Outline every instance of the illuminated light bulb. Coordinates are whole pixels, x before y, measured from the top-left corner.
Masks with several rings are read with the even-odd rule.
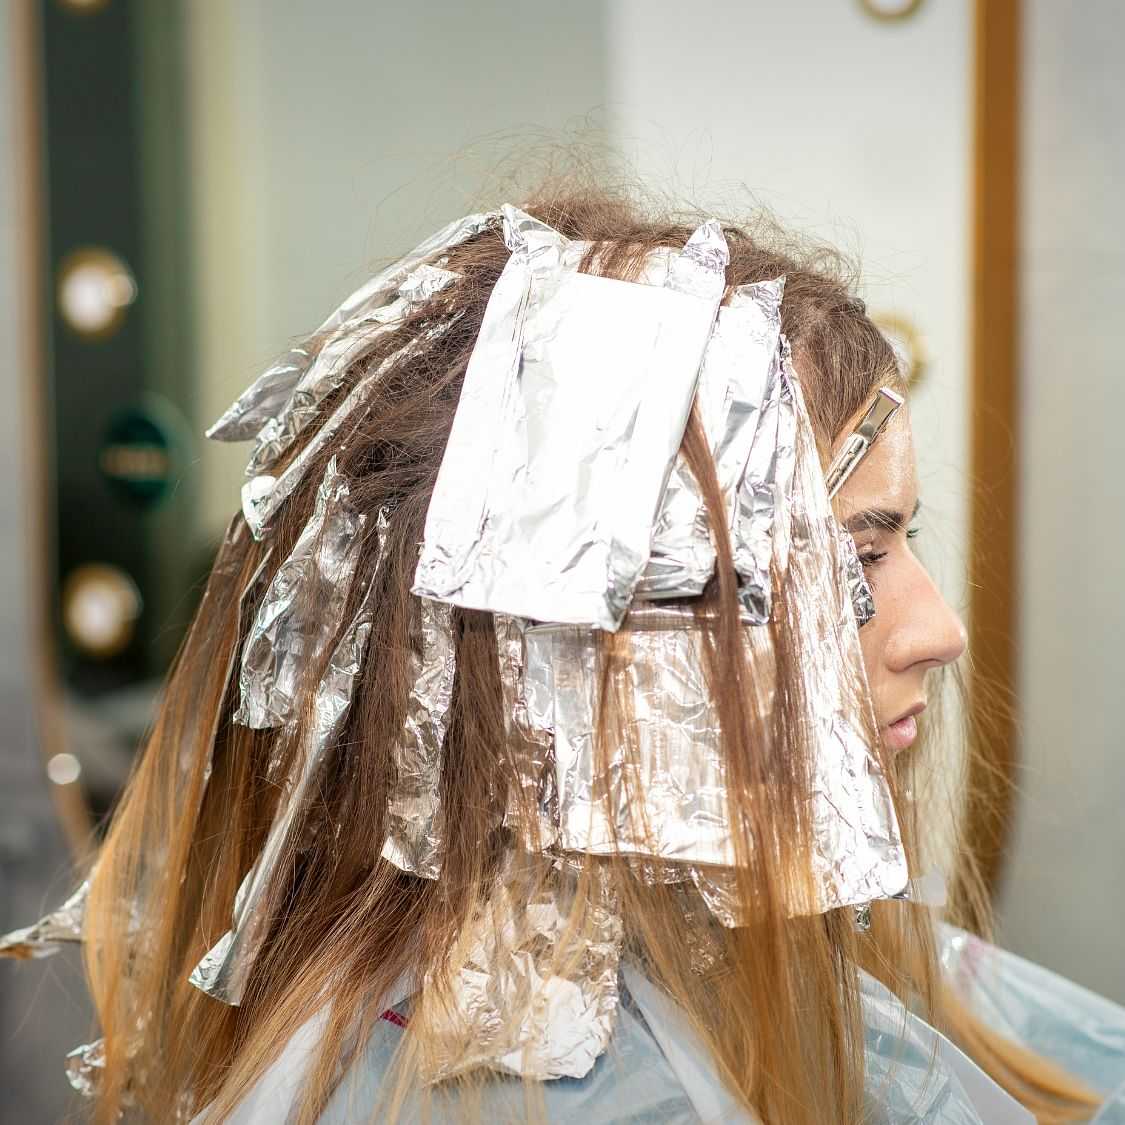
[[[61,315],[70,328],[81,335],[91,337],[102,337],[110,335],[119,328],[124,319],[126,309],[136,300],[138,289],[132,274],[123,261],[108,251],[100,248],[84,248],[67,256],[60,265],[58,279],[58,303]]]
[[[77,648],[95,659],[107,659],[125,649],[132,638],[136,622],[142,607],[141,595],[134,581],[121,569],[104,563],[79,566],[67,578],[62,590],[62,619],[67,635]]]
[[[108,6],[109,0],[58,0],[59,6],[68,11],[77,14],[90,14],[99,11]]]
[[[52,783],[58,785],[65,785],[72,784],[78,780],[82,772],[80,762],[76,756],[68,752],[55,753],[47,762],[46,767],[47,776]]]

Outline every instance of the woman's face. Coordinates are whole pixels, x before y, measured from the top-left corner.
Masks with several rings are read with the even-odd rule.
[[[966,648],[966,630],[957,613],[946,602],[910,546],[919,503],[913,441],[908,409],[900,408],[835,498],[835,512],[852,534],[874,597],[876,616],[859,631],[866,669],[885,746],[892,754],[908,747],[917,735],[914,717],[927,703],[926,672],[957,660]],[[862,417],[862,410],[844,430],[840,445]]]

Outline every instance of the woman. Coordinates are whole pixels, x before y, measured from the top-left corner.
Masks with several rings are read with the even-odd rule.
[[[86,962],[104,1039],[72,1058],[72,1075],[96,1094],[96,1120],[111,1121],[128,1105],[151,1120],[249,1121],[492,1120],[855,1122],[1021,1120],[1087,1120],[1125,1068],[1125,1043],[1093,1060],[1084,1047],[1122,1034],[1125,1016],[1070,989],[1089,1022],[1032,1050],[1012,1006],[1068,989],[952,929],[937,930],[919,856],[911,749],[940,672],[963,654],[965,630],[909,548],[919,501],[905,388],[891,349],[822,253],[803,260],[740,227],[646,216],[626,199],[571,191],[456,222],[355,294],[305,343],[264,374],[209,432],[221,440],[255,439],[241,513],[232,522],[139,765],[110,827],[83,907]],[[8,944],[25,951],[75,932],[74,910]]]

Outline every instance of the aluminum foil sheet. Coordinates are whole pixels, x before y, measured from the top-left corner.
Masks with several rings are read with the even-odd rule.
[[[494,617],[507,735],[509,760],[513,776],[504,822],[506,826],[513,829],[528,851],[552,847],[557,841],[558,810],[553,739],[552,701],[548,666],[527,667],[524,637],[529,622],[497,613]]]
[[[706,690],[702,638],[689,613],[683,611],[681,627],[631,630],[629,659],[622,671],[623,692],[634,719],[629,729],[639,770],[632,772],[622,751],[603,770],[595,742],[601,642],[596,630],[580,627],[538,626],[527,631],[528,662],[551,664],[559,815],[559,848],[594,854],[627,854],[691,864],[729,865],[735,862],[727,817],[724,767],[719,749],[718,717]],[[643,608],[630,616],[632,626],[644,620]]]
[[[376,584],[373,578],[354,616],[335,647],[327,669],[316,690],[313,720],[275,815],[261,855],[240,886],[234,905],[232,927],[201,960],[189,978],[192,984],[213,997],[231,1005],[239,1004],[254,960],[270,922],[270,892],[294,822],[313,796],[320,767],[333,749],[348,714],[364,660],[373,619],[373,596]]]
[[[454,1004],[434,1030],[433,1042],[439,1062],[429,1081],[438,1081],[480,1066],[537,1080],[585,1076],[610,1042],[618,1003],[618,971],[623,930],[614,904],[605,890],[592,889],[585,907],[592,934],[579,950],[564,944],[577,900],[574,875],[561,869],[529,892],[524,880],[534,876],[520,869],[523,861],[514,858],[498,879],[492,897],[469,926],[466,936],[467,951],[454,977]],[[447,1054],[440,1049],[446,1041],[451,1045]]]
[[[364,315],[347,321],[331,333],[296,385],[284,406],[263,425],[255,440],[255,446],[246,469],[246,476],[253,477],[263,474],[291,447],[299,435],[318,414],[325,399],[338,388],[350,364],[374,347],[381,336],[400,327],[407,317],[456,279],[456,274],[430,265],[421,265],[405,279],[393,301]]]
[[[104,1041],[100,1038],[90,1043],[82,1045],[67,1053],[65,1062],[67,1077],[72,1088],[84,1097],[91,1098],[96,1097],[105,1066]]]
[[[33,924],[11,932],[0,938],[0,955],[20,959],[41,959],[57,953],[64,944],[81,942],[89,883],[87,878],[62,905]]]
[[[874,598],[855,545],[853,536],[841,524],[837,527],[844,578],[858,627],[862,627],[875,617]]]
[[[207,438],[223,441],[244,441],[255,437],[268,422],[284,408],[293,392],[317,358],[320,345],[347,323],[362,320],[386,305],[399,287],[423,263],[468,240],[497,223],[500,217],[497,213],[471,214],[452,222],[428,238],[412,251],[370,279],[343,302],[305,343],[295,348],[260,376],[207,431]]]
[[[707,868],[693,867],[690,873],[692,882],[713,917],[728,929],[749,925],[749,918],[740,898],[733,870],[729,868]]]
[[[294,719],[304,670],[321,657],[341,623],[351,583],[358,561],[365,518],[351,507],[349,485],[332,458],[318,491],[313,513],[287,559],[281,563],[266,592],[243,647],[239,677],[241,700],[234,721],[255,729],[285,726]]]
[[[764,624],[769,618],[772,607],[771,567],[781,579],[786,571],[788,554],[788,521],[777,513],[785,507],[791,483],[795,456],[795,425],[792,411],[782,402],[781,363],[786,345],[782,339],[768,370],[765,394],[743,476],[738,486],[732,525],[732,549],[734,566],[740,582],[739,595],[744,619],[755,624]]]
[[[728,304],[720,308],[704,357],[695,402],[714,462],[724,502],[723,513],[733,544],[739,542],[735,534],[738,493],[769,389],[780,333],[780,308],[785,278],[737,287]],[[661,502],[653,538],[651,555],[636,591],[636,597],[651,599],[699,595],[714,571],[716,556],[701,492],[682,454],[678,454]],[[772,504],[759,501],[742,517],[748,521],[741,536],[762,544],[767,573]]]
[[[382,857],[403,871],[429,879],[439,878],[444,840],[441,805],[441,781],[443,753],[456,670],[451,606],[421,598],[418,609],[417,630],[412,653],[413,679],[404,726],[393,750],[397,776],[387,806],[387,836],[382,849]]]
[[[505,233],[513,252],[489,300],[428,512],[413,592],[455,604],[541,620],[586,624],[612,630],[619,626],[648,558],[658,508],[686,423],[723,284],[715,253],[715,232],[707,225],[691,239],[669,273],[669,285],[658,287],[578,273],[572,244],[527,216],[505,209]],[[704,298],[681,290],[708,291]]]

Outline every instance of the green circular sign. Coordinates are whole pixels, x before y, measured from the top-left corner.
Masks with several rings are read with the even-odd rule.
[[[157,507],[170,495],[176,480],[177,443],[174,437],[174,422],[160,416],[167,412],[157,407],[154,402],[121,409],[111,420],[98,453],[98,469],[116,495],[136,507],[146,509]]]

